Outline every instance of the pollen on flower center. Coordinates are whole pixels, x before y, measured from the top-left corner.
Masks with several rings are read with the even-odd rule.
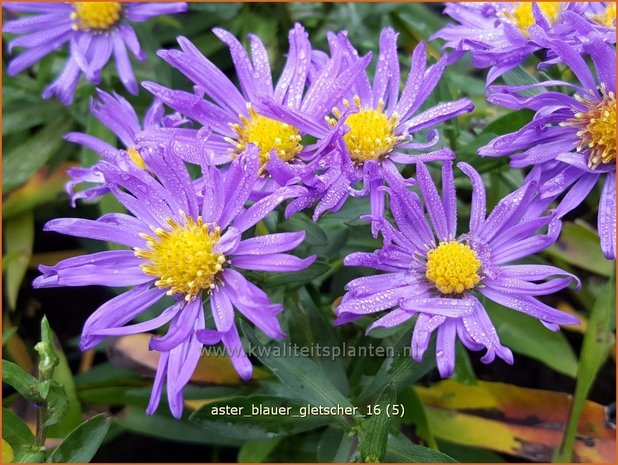
[[[350,130],[343,136],[350,155],[353,160],[360,163],[369,160],[374,160],[382,158],[393,150],[396,144],[401,138],[394,134],[398,118],[397,114],[393,114],[390,118],[385,115],[382,110],[384,104],[382,100],[379,101],[377,109],[367,108],[362,108],[360,99],[357,95],[353,101],[360,110],[356,113],[351,114],[345,119],[345,124]],[[336,107],[333,111],[337,119],[341,119],[341,113]],[[329,118],[328,122],[332,125],[337,124],[335,119]],[[349,101],[343,101],[346,107],[350,106]]]
[[[118,22],[121,16],[122,6],[121,2],[77,2],[75,5],[75,10],[72,16],[74,28],[84,30],[104,30],[108,29]]]
[[[596,23],[608,28],[615,28],[616,16],[616,4],[612,2],[613,3],[608,4],[603,13],[589,14],[589,18]]]
[[[431,250],[427,253],[426,276],[442,294],[460,294],[466,290],[474,288],[479,283],[481,279],[479,271],[481,264],[475,251],[470,248],[470,246],[454,241],[449,242],[441,242],[437,248]]]
[[[502,16],[517,26],[524,35],[528,36],[528,30],[532,25],[536,23],[533,12],[533,2],[520,2],[511,10],[504,10]],[[538,2],[537,4],[546,19],[552,24],[556,23],[558,21],[561,11],[561,2]]]
[[[136,257],[147,259],[147,263],[140,265],[144,273],[160,278],[154,284],[159,287],[168,289],[168,295],[184,295],[184,299],[189,301],[195,298],[200,291],[214,288],[215,280],[225,261],[225,256],[213,250],[221,236],[220,229],[204,223],[201,217],[194,219],[183,214],[184,224],[179,224],[172,219],[168,219],[169,230],[158,228],[154,230],[154,236],[142,234],[143,238],[147,240],[147,248],[143,249],[137,248],[135,252]]]
[[[127,153],[131,161],[132,161],[140,168],[144,170],[147,166],[145,162],[137,150],[135,146],[127,148]]]
[[[266,117],[257,113],[250,104],[247,104],[248,116],[240,115],[239,117],[242,124],[233,124],[232,128],[238,135],[237,140],[227,138],[226,140],[234,145],[233,153],[238,154],[243,152],[249,143],[255,144],[259,150],[259,158],[262,171],[264,166],[270,159],[271,151],[274,149],[278,158],[286,162],[293,160],[303,148],[300,142],[301,138],[299,130],[289,124]]]
[[[576,113],[574,118],[568,121],[568,124],[579,128],[577,134],[580,138],[580,142],[577,148],[578,151],[589,150],[588,162],[588,166],[593,169],[597,167],[601,164],[607,164],[615,162],[616,158],[616,100],[614,92],[610,91],[608,93],[604,84],[600,88],[602,97],[601,102],[592,102],[576,96],[577,99],[589,107],[588,111]]]

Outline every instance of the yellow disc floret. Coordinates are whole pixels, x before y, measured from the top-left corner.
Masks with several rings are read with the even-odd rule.
[[[346,117],[345,124],[350,129],[344,136],[344,140],[351,158],[358,164],[368,160],[376,160],[382,158],[392,152],[396,143],[403,138],[394,134],[398,118],[397,114],[393,114],[390,118],[382,112],[384,102],[380,100],[376,109],[368,108],[362,108],[360,97],[355,97],[354,102],[359,111]],[[333,111],[337,119],[341,119],[341,113],[336,107]],[[335,119],[329,117],[328,122],[332,125],[337,124]],[[349,101],[343,101],[346,107],[350,106]]]
[[[425,275],[435,286],[442,294],[461,294],[466,290],[474,288],[481,280],[479,273],[481,265],[476,253],[470,246],[454,241],[449,242],[441,242],[437,248],[430,250],[427,254],[426,272]]]
[[[127,149],[127,153],[129,157],[136,165],[142,169],[145,169],[147,166],[145,162],[137,150],[136,147],[130,147]]]
[[[106,30],[116,24],[120,19],[122,10],[122,6],[121,2],[77,2],[75,5],[75,10],[72,16],[74,28],[84,30]]]
[[[200,216],[196,220],[183,214],[183,225],[171,219],[166,220],[169,226],[168,230],[158,228],[154,230],[154,237],[143,233],[142,237],[147,241],[147,248],[143,249],[137,248],[134,255],[144,259],[148,262],[140,265],[144,273],[158,278],[154,285],[163,288],[168,288],[168,295],[181,295],[188,301],[194,299],[200,291],[213,289],[215,285],[215,280],[225,261],[225,256],[213,250],[221,236],[220,229],[204,223]]]
[[[607,5],[604,12],[600,13],[589,14],[589,18],[596,23],[605,27],[610,28],[615,28],[616,24],[616,4],[612,2]]]
[[[568,121],[568,124],[579,128],[577,134],[580,138],[580,142],[577,148],[578,151],[589,151],[588,166],[593,169],[602,164],[614,163],[616,159],[616,100],[614,92],[608,91],[603,83],[600,88],[602,97],[600,101],[594,102],[584,99],[576,95],[577,99],[586,105],[589,109],[584,112],[576,113],[574,118]]]
[[[504,10],[501,15],[518,27],[524,36],[528,36],[528,30],[532,25],[536,23],[533,12],[533,2],[520,2],[510,10]],[[562,2],[538,2],[537,4],[546,20],[551,24],[557,23],[562,9]]]
[[[234,145],[232,151],[236,154],[242,153],[246,148],[248,144],[254,144],[258,147],[260,163],[263,172],[265,164],[270,160],[271,151],[275,150],[277,157],[286,162],[291,161],[303,148],[300,142],[301,138],[299,130],[288,124],[258,114],[249,103],[247,104],[248,116],[238,115],[242,124],[236,124],[232,125],[232,129],[237,133],[237,140],[227,138],[226,140]]]

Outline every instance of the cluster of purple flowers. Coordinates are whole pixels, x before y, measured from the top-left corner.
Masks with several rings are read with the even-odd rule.
[[[605,257],[615,260],[615,51],[608,34],[612,4],[484,4],[448,4],[445,12],[460,22],[437,33],[453,50],[429,65],[423,41],[413,50],[409,72],[401,72],[395,30],[383,29],[372,79],[367,72],[373,56],[359,54],[345,33],[328,33],[328,53],[313,48],[303,27],[297,24],[289,33],[289,50],[281,74],[274,82],[266,47],[258,37],[249,35],[250,55],[238,39],[221,28],[213,33],[229,47],[239,87],[184,37],[178,39],[180,49],[162,50],[157,55],[186,76],[194,85],[192,92],[167,88],[151,81],[142,85],[156,97],[141,126],[135,111],[124,98],[101,91],[91,105],[92,114],[119,136],[121,149],[86,134],[70,133],[66,139],[97,151],[102,158],[95,166],[73,170],[68,188],[73,200],[112,193],[128,212],[108,214],[96,220],[54,219],[45,229],[76,236],[114,242],[126,247],[68,259],[52,267],[42,266],[35,287],[98,285],[131,288],[101,306],[86,322],[80,344],[85,351],[106,337],[152,331],[168,324],[166,335],[151,337],[150,348],[161,353],[148,412],[156,410],[164,383],[173,416],[182,415],[182,391],[195,369],[203,345],[224,344],[239,375],[246,380],[253,374],[236,325],[235,309],[270,338],[285,337],[276,315],[284,309],[242,274],[242,270],[283,272],[298,271],[310,266],[315,257],[302,258],[286,253],[303,243],[304,231],[254,236],[253,227],[287,200],[286,216],[312,207],[314,221],[326,212],[337,212],[350,197],[368,197],[371,205],[364,218],[384,244],[378,251],[349,254],[344,265],[374,268],[381,273],[352,280],[337,310],[337,325],[378,313],[380,317],[368,328],[393,327],[415,318],[411,343],[413,358],[421,361],[433,332],[437,333],[436,362],[443,377],[453,374],[457,338],[470,350],[485,350],[485,364],[498,357],[512,364],[512,352],[502,345],[482,302],[486,299],[535,317],[551,331],[578,321],[538,299],[563,289],[579,279],[557,267],[521,262],[553,244],[560,234],[562,218],[584,199],[601,177],[606,179],[599,209],[599,232]],[[537,113],[531,122],[517,132],[499,137],[478,152],[483,156],[510,155],[513,168],[532,167],[522,186],[501,200],[491,213],[487,212],[483,179],[469,163],[456,164],[473,186],[469,226],[459,228],[453,164],[456,154],[440,143],[439,125],[474,109],[469,98],[426,105],[446,68],[469,52],[476,66],[490,67],[490,82],[538,51],[546,51],[545,67],[557,62],[571,69],[581,85],[555,80],[520,87],[488,86],[488,97],[491,103],[515,109],[529,108]],[[56,43],[71,42],[71,55],[64,73],[52,87],[71,95],[80,72],[95,81],[113,50],[128,89],[134,91],[120,52],[126,45],[139,56],[139,45],[125,20],[136,21],[181,8],[130,4],[89,15],[72,5],[24,6],[12,3],[12,11],[38,11],[59,21]],[[20,71],[53,49],[36,34],[37,16],[8,22],[4,30],[29,33],[11,44],[32,48],[14,61],[10,72]],[[151,320],[128,324],[162,298],[167,300],[167,308]],[[437,162],[441,169],[441,189],[435,184],[427,164]],[[193,180],[185,163],[200,166],[202,175]],[[416,177],[403,177],[401,167],[412,163]],[[89,187],[74,193],[74,185],[87,182]],[[586,64],[588,58],[595,64],[596,76]],[[213,321],[203,313],[207,301]],[[166,115],[163,104],[175,111]]]

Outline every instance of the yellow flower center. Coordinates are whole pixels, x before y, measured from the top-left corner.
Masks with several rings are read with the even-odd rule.
[[[533,2],[520,2],[511,10],[504,10],[502,16],[517,26],[525,37],[529,36],[527,31],[536,21],[533,14]],[[552,24],[556,23],[559,19],[562,8],[561,2],[537,2],[538,5],[545,18]]]
[[[90,30],[104,30],[108,29],[118,22],[121,16],[122,6],[121,2],[77,2],[75,5],[75,10],[72,16],[75,29]]]
[[[275,150],[277,156],[283,161],[288,162],[294,159],[298,153],[300,153],[303,147],[300,142],[301,138],[299,130],[288,124],[258,114],[249,103],[247,107],[249,115],[247,117],[243,115],[239,115],[242,124],[235,124],[231,127],[238,135],[237,140],[226,138],[226,140],[234,145],[235,149],[231,150],[236,154],[240,154],[245,150],[248,144],[254,144],[258,147],[261,170],[264,171],[264,166],[270,159],[271,150]]]
[[[580,138],[580,143],[576,150],[581,151],[585,149],[589,150],[588,166],[593,169],[597,167],[601,164],[607,164],[615,162],[616,158],[616,100],[614,92],[607,92],[605,85],[601,83],[601,90],[602,98],[600,102],[593,102],[583,99],[577,95],[575,97],[589,107],[588,111],[577,113],[574,118],[568,121],[567,124],[580,128],[577,134]]]
[[[131,147],[127,149],[127,153],[129,157],[138,167],[142,169],[146,169],[147,166],[145,162],[135,147]]]
[[[394,148],[396,143],[403,138],[394,134],[398,118],[396,113],[389,118],[382,111],[384,102],[380,99],[377,109],[362,108],[360,98],[356,95],[354,102],[359,111],[346,117],[345,124],[350,129],[344,136],[344,140],[351,158],[359,163],[369,160],[377,160],[389,154]],[[328,123],[334,126],[341,117],[341,112],[335,107],[333,111],[337,119],[328,118]],[[350,103],[344,99],[344,106],[349,107]]]
[[[147,249],[136,248],[135,256],[149,260],[144,264],[140,265],[144,273],[159,278],[154,284],[159,287],[168,288],[167,295],[183,295],[186,302],[194,299],[200,291],[214,289],[216,276],[220,272],[225,261],[225,255],[212,251],[221,237],[220,228],[211,229],[211,225],[204,223],[201,217],[196,220],[183,214],[185,220],[182,226],[171,219],[167,220],[170,230],[160,228],[154,229],[154,236],[142,234],[143,238],[147,241]]]
[[[606,8],[603,13],[597,13],[588,15],[590,19],[598,24],[608,28],[615,28],[616,16],[616,3],[610,3]]]
[[[441,242],[437,248],[431,250],[427,253],[426,276],[442,294],[460,294],[466,290],[474,288],[480,281],[479,271],[481,264],[477,256],[476,252],[467,245],[454,241],[449,242]]]

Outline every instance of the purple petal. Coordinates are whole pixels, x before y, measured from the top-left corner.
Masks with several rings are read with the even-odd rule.
[[[303,230],[298,232],[282,233],[271,234],[263,236],[259,236],[248,239],[241,242],[234,252],[235,255],[260,255],[274,253],[285,252],[294,249],[303,242],[305,235]]]
[[[215,288],[210,295],[211,310],[216,327],[219,332],[224,333],[230,330],[234,323],[234,310],[226,292],[223,292],[223,288]]]
[[[569,314],[558,310],[543,303],[532,297],[525,295],[506,294],[490,288],[480,288],[478,291],[491,300],[506,307],[525,313],[538,319],[550,323],[554,323],[564,325],[578,325],[580,320]]]
[[[179,302],[168,310],[171,311],[164,317],[168,318],[170,314],[174,313],[172,321],[166,335],[161,337],[152,337],[149,344],[150,350],[166,351],[170,351],[189,339],[192,334],[194,327],[194,323],[198,317],[199,312],[203,312],[201,294],[188,302]],[[160,318],[167,312],[163,312],[159,318]]]
[[[452,318],[458,317],[462,317],[471,313],[474,305],[472,301],[468,299],[459,299],[440,297],[433,297],[431,298],[423,298],[407,299],[400,303],[400,307],[405,310],[421,313],[425,313],[433,315],[440,315]]]
[[[238,331],[234,324],[231,329],[222,336],[222,341],[226,348],[228,354],[235,369],[241,378],[245,381],[251,379],[253,371],[252,365],[243,348]]]
[[[120,34],[114,34],[112,38],[113,42],[113,50],[119,77],[123,85],[131,94],[136,95],[138,94],[138,87],[133,72],[132,67],[123,38]]]
[[[449,377],[453,374],[455,366],[455,350],[457,321],[452,319],[447,319],[438,329],[436,348],[436,359],[439,372],[441,377],[445,378]]]
[[[263,271],[280,272],[299,271],[307,268],[315,261],[316,256],[310,256],[304,259],[289,254],[273,253],[275,254],[257,255],[246,255],[234,257],[231,264],[236,268],[245,269],[253,271]]]
[[[599,207],[598,220],[598,230],[601,242],[601,248],[606,259],[615,261],[616,255],[615,251],[616,247],[616,174],[613,172],[607,175],[601,196]]]

